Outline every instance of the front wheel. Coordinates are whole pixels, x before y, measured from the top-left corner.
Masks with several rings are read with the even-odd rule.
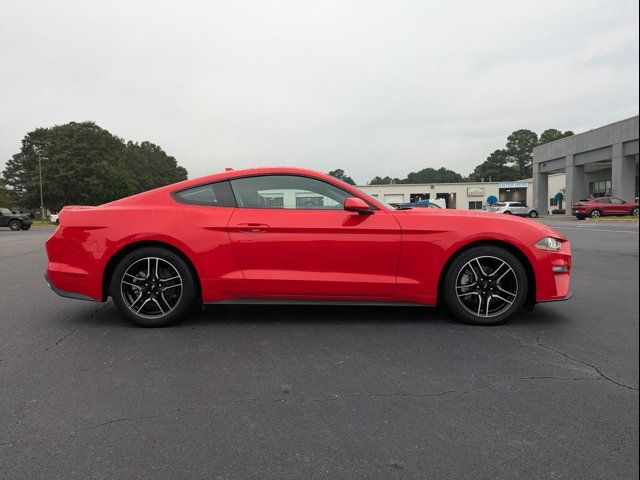
[[[595,219],[600,218],[602,215],[601,211],[597,209],[595,209],[591,212],[590,216]]]
[[[529,212],[530,219],[531,218],[538,218],[539,216],[538,212],[534,210],[533,210]]]
[[[526,272],[520,260],[513,254],[499,247],[487,246],[473,247],[462,253],[453,261],[446,274],[444,286],[445,303],[458,319],[465,323],[477,325],[495,325],[503,323],[512,315],[524,306],[529,286]]]
[[[29,230],[31,228],[31,224],[22,224],[21,227],[22,230]]]
[[[198,291],[194,276],[186,262],[174,252],[158,247],[145,247],[134,251],[125,256],[117,265],[111,278],[110,293],[115,303],[122,313],[134,324],[144,327],[164,327],[175,323],[187,316],[191,311],[197,298]]]
[[[8,223],[8,227],[13,231],[17,231],[21,230],[22,226],[22,224],[20,221],[16,220],[12,220]]]

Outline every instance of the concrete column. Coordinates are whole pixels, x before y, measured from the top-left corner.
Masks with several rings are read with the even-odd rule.
[[[635,176],[636,178],[635,159],[633,156],[623,156],[623,143],[618,143],[613,145],[612,150],[612,196],[627,201],[633,201],[635,197]]]
[[[566,183],[565,206],[566,215],[571,215],[571,206],[579,200],[588,197],[588,187],[585,176],[584,170],[584,166],[576,166],[574,156],[572,155],[568,155],[565,160],[566,176]]]
[[[548,174],[539,172],[540,165],[534,163],[533,168],[533,208],[541,215],[548,215],[548,205],[549,201],[548,190]]]

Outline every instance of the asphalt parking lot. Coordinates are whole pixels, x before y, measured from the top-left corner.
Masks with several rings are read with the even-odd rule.
[[[48,289],[42,277],[45,261],[43,243],[52,231],[45,228],[19,232],[0,231],[0,478],[138,478],[197,479],[512,478],[638,478],[638,280],[638,224],[549,221],[572,240],[574,252],[573,299],[568,302],[542,305],[503,326],[486,328],[461,325],[450,319],[445,311],[417,308],[211,306],[187,323],[168,329],[137,329],[119,317],[112,304],[92,304],[59,298]]]

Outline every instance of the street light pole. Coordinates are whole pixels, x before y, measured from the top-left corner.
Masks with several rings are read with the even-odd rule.
[[[43,192],[42,173],[41,156],[40,151],[38,155],[39,174],[39,178],[40,198],[40,204],[42,221],[44,222],[45,218],[44,208],[43,203]]]

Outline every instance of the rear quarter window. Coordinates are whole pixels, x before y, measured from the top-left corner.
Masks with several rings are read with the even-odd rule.
[[[228,181],[219,182],[201,185],[178,191],[172,194],[173,198],[180,203],[196,205],[235,207],[236,203],[231,187]]]

